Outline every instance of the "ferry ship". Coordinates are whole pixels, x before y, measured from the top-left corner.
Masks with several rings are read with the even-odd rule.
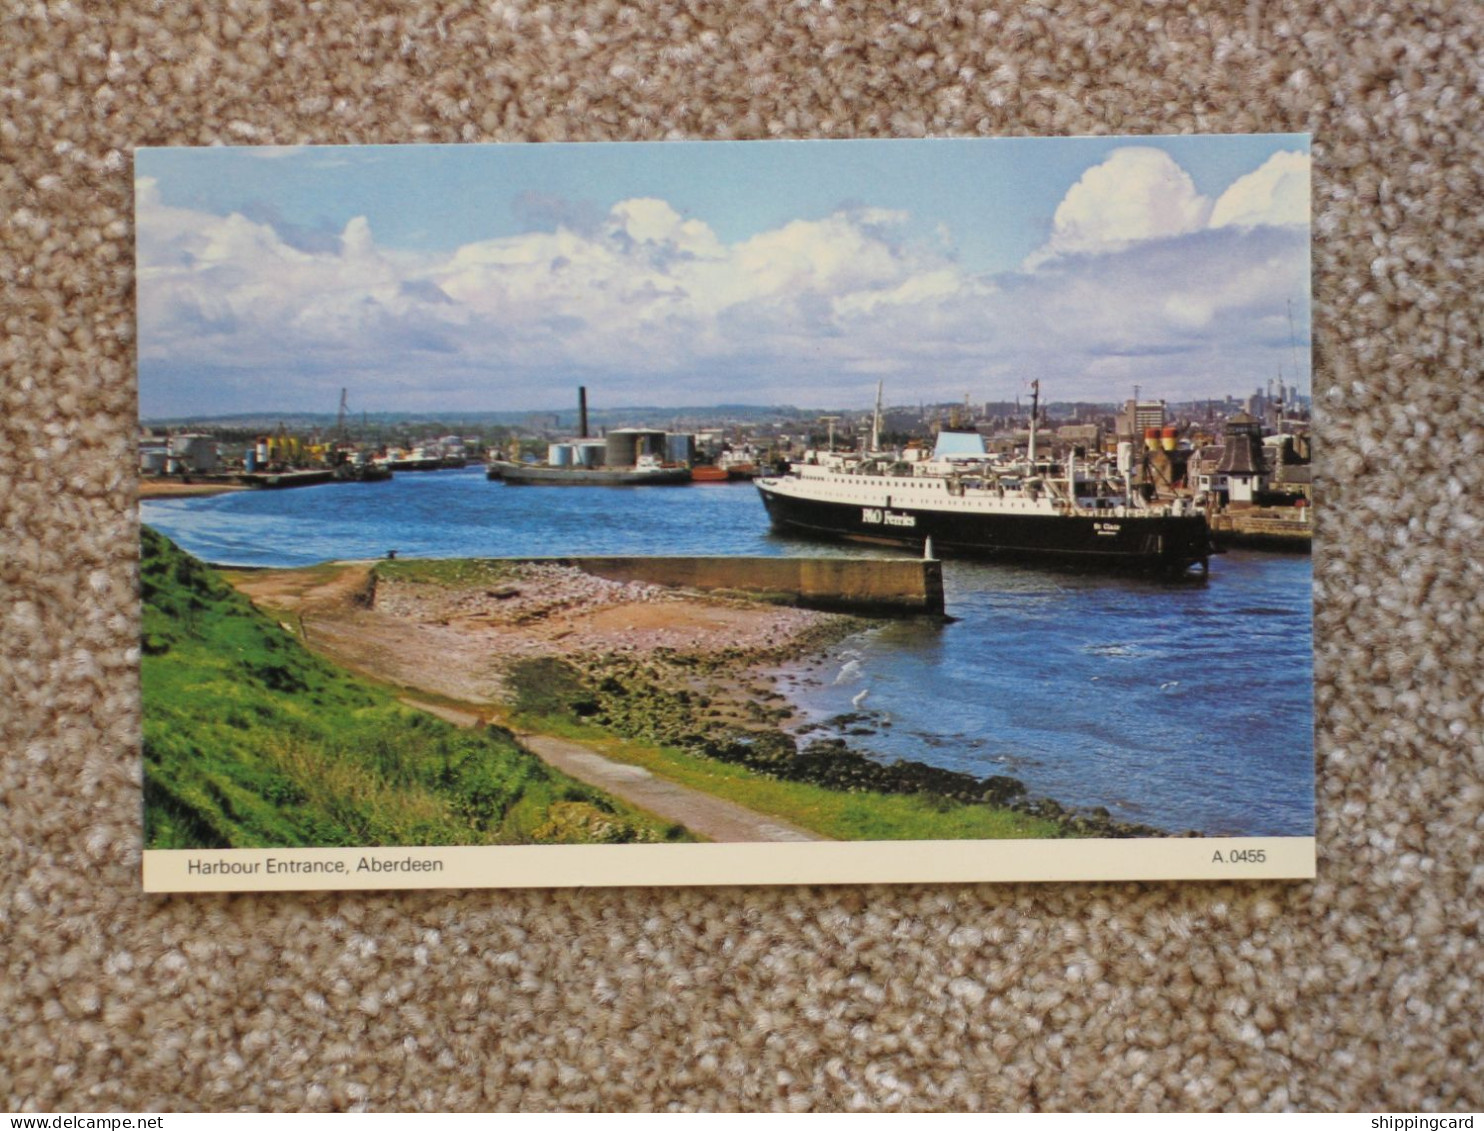
[[[755,480],[773,526],[782,531],[892,545],[908,545],[947,554],[1063,562],[1093,569],[1122,569],[1180,575],[1196,567],[1205,576],[1212,547],[1206,517],[1185,498],[1159,504],[1149,502],[1105,461],[1037,461],[1034,416],[1029,452],[1018,460],[991,459],[978,432],[941,432],[931,453],[913,448],[901,453],[810,451],[785,474]]]

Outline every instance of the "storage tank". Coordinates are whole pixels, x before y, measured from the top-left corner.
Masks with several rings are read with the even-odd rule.
[[[663,458],[666,451],[665,442],[666,434],[661,430],[632,428],[612,430],[607,433],[606,463],[613,467],[633,467],[640,455],[651,454]]]
[[[140,450],[140,472],[151,474],[160,474],[165,472],[168,460],[167,450],[163,448],[150,448]]]
[[[614,431],[608,432],[605,447],[605,463],[611,467],[631,467],[636,461],[637,438],[628,431]]]
[[[576,462],[585,468],[596,468],[604,465],[607,447],[606,441],[585,441],[576,445]]]
[[[669,433],[665,439],[665,458],[667,462],[687,465],[691,463],[694,455],[694,438],[691,434]]]
[[[549,444],[547,454],[547,462],[550,466],[566,468],[572,466],[573,460],[573,444]]]
[[[217,471],[220,461],[219,445],[213,437],[200,437],[197,443],[192,445],[192,459],[195,470],[202,472]]]
[[[191,433],[182,433],[170,437],[168,455],[171,460],[175,460],[188,471],[207,472],[215,470],[218,463],[217,443],[214,437],[208,435]]]

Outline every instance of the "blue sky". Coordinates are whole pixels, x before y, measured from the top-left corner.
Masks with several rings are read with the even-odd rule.
[[[1057,399],[1121,399],[1133,384],[1173,399],[1244,391],[1294,367],[1286,314],[1291,301],[1302,355],[1308,343],[1308,140],[1302,136],[367,147],[151,149],[136,154],[142,415],[148,417],[274,409],[332,411],[344,385],[367,411],[526,409],[566,405],[580,380],[607,404],[795,403],[805,407],[869,403],[879,377],[895,401],[1008,398],[1039,376]]]

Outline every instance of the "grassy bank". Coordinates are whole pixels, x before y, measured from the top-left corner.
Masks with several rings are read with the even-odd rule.
[[[787,820],[829,838],[853,840],[1042,839],[1073,835],[1065,824],[990,803],[965,801],[927,790],[887,792],[865,788],[832,788],[796,778],[813,771],[808,753],[778,751],[772,770],[763,770],[647,738],[616,733],[591,721],[608,718],[602,688],[592,686],[575,667],[560,660],[546,659],[515,664],[510,677],[517,696],[511,721],[528,729],[578,740],[615,760],[641,766],[655,775]],[[843,756],[832,750],[830,759],[838,766]]]
[[[141,585],[143,604],[141,654],[147,848],[425,845],[519,843],[613,843],[678,839],[684,832],[548,768],[500,728],[463,729],[400,706],[387,690],[349,674],[310,653],[288,629],[265,616],[207,567],[147,527],[142,533]]]

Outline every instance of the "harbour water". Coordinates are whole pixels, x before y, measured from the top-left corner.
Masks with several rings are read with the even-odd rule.
[[[782,686],[813,728],[808,737],[841,737],[883,759],[906,758],[986,775],[1009,774],[1066,805],[1104,807],[1120,819],[1223,835],[1311,835],[1313,830],[1311,568],[1307,556],[1236,551],[1214,558],[1207,584],[1089,576],[982,562],[946,561],[944,570],[949,622],[908,619],[872,629],[785,670]],[[637,489],[508,487],[471,469],[399,475],[393,481],[144,501],[142,519],[206,561],[244,566],[298,566],[333,559],[383,557],[481,557],[604,554],[856,555],[875,551],[771,534],[756,490],[749,484]]]

